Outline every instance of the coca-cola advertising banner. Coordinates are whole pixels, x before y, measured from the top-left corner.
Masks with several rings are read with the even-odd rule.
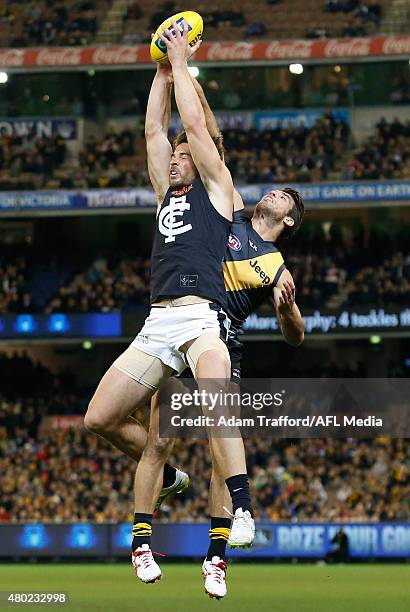
[[[212,43],[204,43],[196,54],[197,62],[222,62],[267,61],[286,62],[292,60],[327,59],[356,59],[372,57],[410,56],[410,35],[387,36],[389,37],[318,40],[284,40],[256,42]],[[148,45],[137,45],[137,46],[63,47],[19,49],[0,49],[0,68],[72,68],[86,66],[132,66],[138,64],[147,64],[151,63]]]

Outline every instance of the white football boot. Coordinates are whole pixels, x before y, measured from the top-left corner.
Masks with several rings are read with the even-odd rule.
[[[232,548],[247,548],[252,545],[255,535],[255,523],[248,509],[244,512],[242,508],[238,508],[233,516],[233,520],[228,541],[229,546]]]
[[[204,579],[204,585],[205,591],[209,596],[210,598],[221,599],[227,594],[226,578],[227,568],[227,563],[217,556],[213,556],[212,561],[205,559],[202,568],[202,572]]]
[[[188,487],[190,483],[190,479],[188,474],[176,468],[176,478],[174,484],[168,487],[162,488],[155,509],[158,510],[163,502],[168,496],[172,494],[176,494],[180,493]]]
[[[138,578],[145,583],[153,583],[161,579],[162,574],[159,566],[155,561],[151,550],[148,544],[143,544],[132,553],[132,564]]]

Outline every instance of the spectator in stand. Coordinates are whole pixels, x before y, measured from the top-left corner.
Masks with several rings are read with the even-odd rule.
[[[325,10],[332,12],[343,12],[348,13],[353,11],[359,7],[361,3],[360,0],[325,0]]]
[[[358,0],[326,0],[324,7],[326,11],[333,12],[342,12],[347,14],[351,14],[351,18],[347,22],[342,32],[342,36],[350,37],[363,36],[367,35],[366,23],[370,23],[377,27],[380,25],[382,15],[381,4],[375,0],[369,0],[365,2]]]
[[[410,121],[404,124],[399,118],[394,119],[392,123],[388,123],[383,117],[376,127],[373,136],[354,156],[348,163],[343,174],[344,180],[370,180],[410,178]]]
[[[177,12],[175,2],[171,0],[172,1],[167,1],[163,3],[160,7],[158,11],[152,14],[149,26],[151,32],[155,32],[159,25],[166,19]]]
[[[205,15],[205,22],[207,26],[214,27],[225,27],[229,26],[236,27],[243,27],[245,24],[245,20],[242,11],[237,9],[237,4],[232,3],[229,9],[223,10],[216,5],[207,8],[207,12]]]
[[[33,307],[28,285],[27,259],[23,256],[8,259],[4,257],[0,258],[0,314],[8,313],[28,313],[33,312]]]
[[[259,21],[255,21],[255,22],[250,23],[246,28],[244,33],[245,37],[251,37],[253,36],[258,37],[262,37],[266,35],[267,31],[267,29],[264,23]]]
[[[392,88],[390,96],[391,102],[395,104],[406,104],[410,103],[410,79],[402,77],[396,77],[393,82]]]
[[[124,19],[132,20],[136,20],[141,19],[144,15],[143,11],[139,3],[135,1],[128,8],[125,16]]]
[[[367,36],[367,31],[362,21],[359,17],[352,17],[346,22],[346,24],[342,31],[342,36],[350,38],[359,37],[363,37]]]

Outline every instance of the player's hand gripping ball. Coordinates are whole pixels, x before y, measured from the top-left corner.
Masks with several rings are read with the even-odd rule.
[[[157,29],[151,41],[150,52],[152,60],[159,63],[164,63],[168,62],[167,49],[165,43],[159,38],[158,33],[165,31],[165,36],[174,36],[175,35],[172,21],[175,21],[182,32],[183,30],[183,21],[185,20],[188,25],[188,43],[191,48],[200,40],[202,39],[203,29],[203,20],[200,14],[193,11],[185,11],[176,14],[163,22]]]

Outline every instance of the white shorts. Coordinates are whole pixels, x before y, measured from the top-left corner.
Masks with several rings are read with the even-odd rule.
[[[180,375],[187,367],[185,356],[180,349],[182,345],[207,333],[215,334],[226,343],[230,325],[230,321],[226,314],[218,304],[206,303],[161,307],[152,307],[143,327],[131,345],[148,354],[157,357],[166,365],[172,368]]]

